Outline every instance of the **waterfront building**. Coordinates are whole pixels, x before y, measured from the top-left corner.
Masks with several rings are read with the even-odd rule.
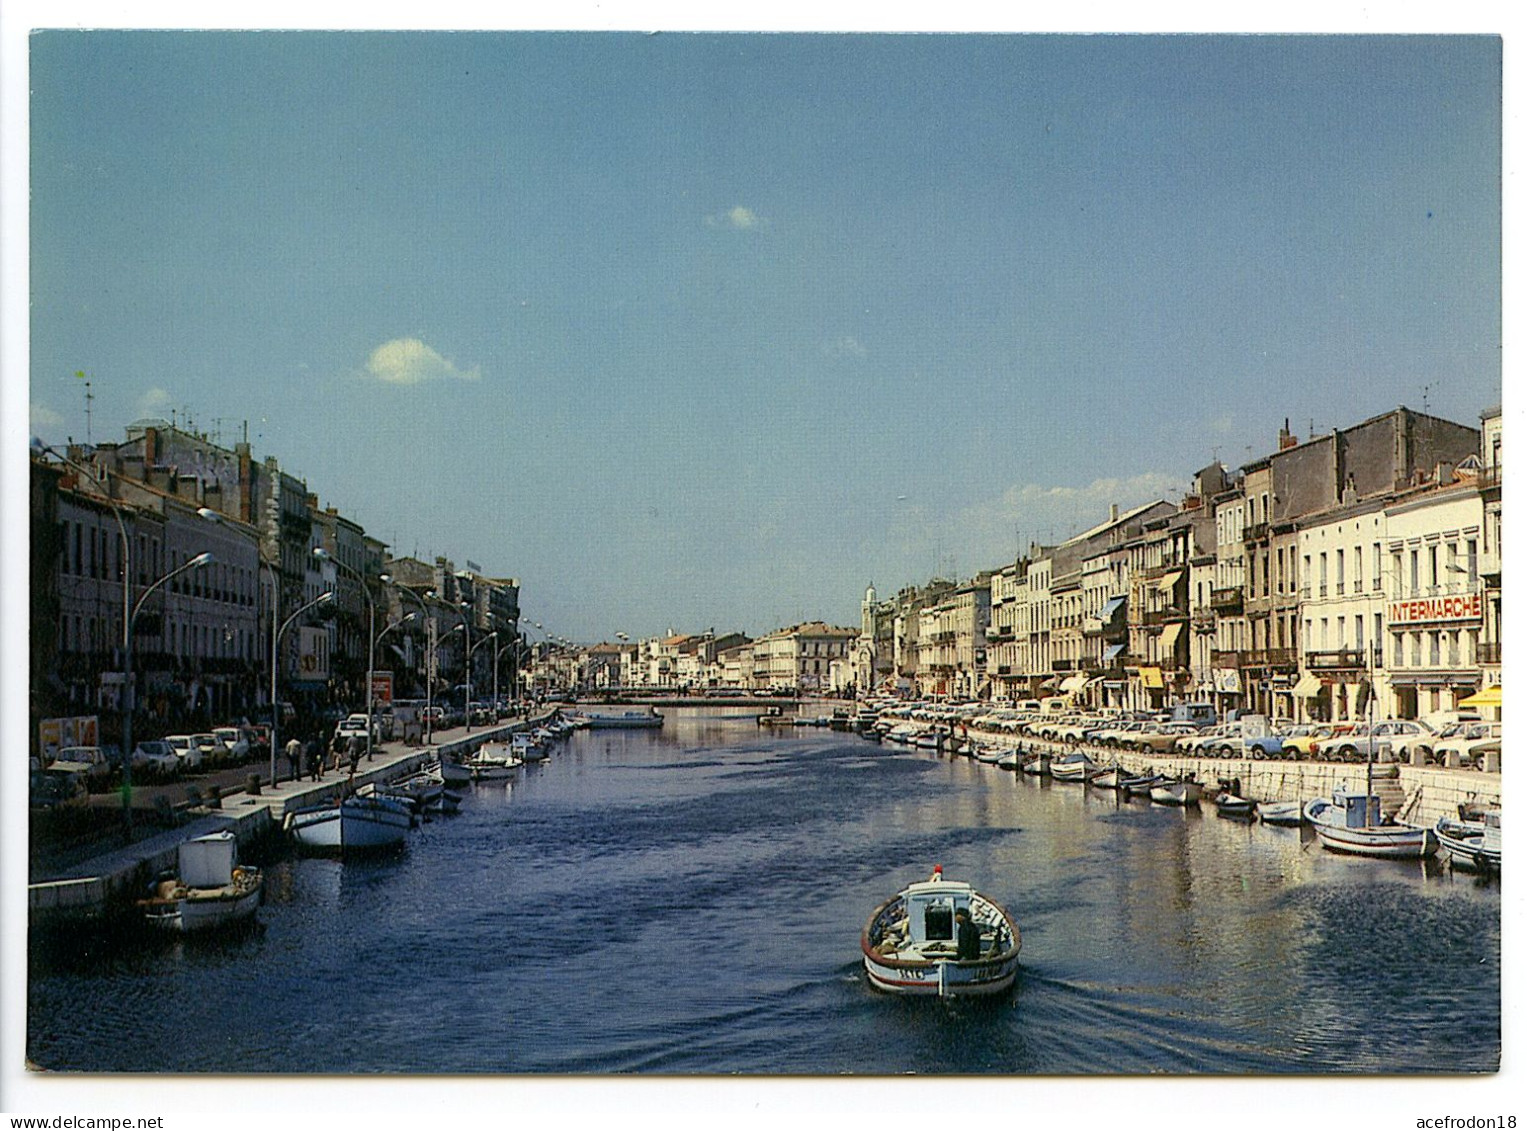
[[[1026,639],[1020,644],[1020,610],[1027,611],[1027,559],[1020,558],[1013,563],[992,572],[990,585],[991,619],[987,631],[987,661],[986,678],[990,685],[992,699],[1011,702],[1027,697],[1029,689],[1024,677],[1026,673]]]
[[[831,626],[819,621],[805,623],[764,635],[753,643],[754,690],[790,690],[805,694],[823,694],[829,689],[832,661],[849,659],[851,646],[859,634],[859,629]]]
[[[972,580],[958,586],[944,599],[920,609],[917,684],[920,695],[972,700],[984,691],[987,635],[991,611],[991,574],[983,572]]]
[[[1144,524],[1143,534],[1127,543],[1128,576],[1130,585],[1128,630],[1130,663],[1126,668],[1125,703],[1133,709],[1155,710],[1194,695],[1189,643],[1190,635],[1189,577],[1192,561],[1215,544],[1215,518],[1205,501],[1205,492],[1224,488],[1223,470],[1216,464],[1197,474],[1194,491],[1185,497],[1176,513],[1153,518]]]

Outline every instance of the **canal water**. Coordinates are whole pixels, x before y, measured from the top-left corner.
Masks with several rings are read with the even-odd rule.
[[[674,711],[662,731],[580,731],[513,783],[475,786],[458,815],[425,823],[396,856],[351,862],[283,855],[267,861],[268,896],[255,927],[228,939],[189,942],[132,934],[32,941],[27,1056],[39,1068],[70,1071],[207,1073],[1072,1074],[1485,1073],[1500,1066],[1500,888],[1439,866],[1337,857],[1292,831],[1217,819],[1211,805],[1185,812],[816,729],[766,733],[752,723]],[[938,865],[1005,904],[1023,928],[1023,968],[1012,995],[987,1003],[894,999],[868,989],[860,964],[859,929],[876,904]]]

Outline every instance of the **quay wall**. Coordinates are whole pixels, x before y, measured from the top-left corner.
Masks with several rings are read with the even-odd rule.
[[[1306,800],[1329,795],[1337,786],[1363,787],[1367,768],[1361,764],[1241,758],[1191,757],[1141,753],[1087,744],[1056,743],[1022,737],[1015,743],[1027,751],[1047,751],[1055,755],[1081,750],[1103,765],[1116,763],[1137,774],[1149,769],[1169,776],[1190,775],[1207,786],[1239,778],[1243,795],[1262,802]],[[1375,791],[1392,797],[1386,799],[1386,808],[1403,805],[1398,814],[1408,824],[1431,826],[1441,817],[1457,817],[1460,803],[1501,804],[1501,775],[1472,770],[1382,762],[1374,767]],[[1014,736],[971,729],[971,735],[999,744],[1014,745]],[[1397,790],[1385,782],[1397,782]]]
[[[341,793],[370,783],[385,784],[411,774],[433,758],[460,759],[486,744],[540,724],[548,715],[454,736],[431,747],[407,748],[397,742],[376,747],[373,761],[361,763],[352,781],[348,774],[328,773],[323,780],[262,784],[257,792],[238,791],[225,794],[215,802],[216,807],[200,811],[186,823],[88,859],[57,877],[28,885],[29,920],[35,927],[64,920],[100,918],[129,908],[156,877],[177,867],[179,844],[195,837],[225,830],[234,832],[241,846],[281,830],[290,811],[335,801]]]

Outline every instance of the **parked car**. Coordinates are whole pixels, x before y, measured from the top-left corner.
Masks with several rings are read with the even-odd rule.
[[[223,747],[225,760],[230,764],[241,765],[249,760],[251,753],[251,742],[245,730],[239,727],[224,727],[213,730],[213,738]]]
[[[355,713],[349,715],[339,722],[336,728],[335,735],[336,739],[353,737],[366,738],[369,730],[372,743],[380,742],[379,727],[374,724],[368,725],[368,716],[364,713]]]
[[[1457,753],[1459,764],[1466,768],[1483,768],[1485,756],[1490,753],[1500,754],[1503,728],[1500,723],[1458,723],[1457,733],[1437,740],[1434,755],[1438,763],[1445,764],[1449,754]]]
[[[1420,750],[1425,754],[1433,749],[1438,737],[1436,730],[1426,722],[1418,720],[1394,720],[1378,725],[1383,742],[1378,757],[1382,759],[1409,762],[1414,750]]]
[[[70,746],[60,749],[48,768],[62,772],[81,774],[88,788],[100,788],[110,781],[114,770],[100,746]]]
[[[83,772],[50,768],[30,771],[29,806],[35,810],[50,810],[59,808],[84,806],[88,801],[88,786]]]
[[[181,768],[181,761],[167,742],[160,740],[147,740],[137,744],[132,755],[131,762],[134,774],[142,773],[154,778],[171,778],[179,775]]]
[[[199,736],[185,735],[167,735],[164,740],[179,761],[181,774],[202,769],[205,759],[205,750]]]
[[[1130,735],[1126,745],[1143,753],[1154,753],[1159,754],[1172,751],[1177,740],[1185,735],[1196,735],[1200,728],[1186,721],[1151,725],[1136,733]]]
[[[1306,758],[1320,758],[1323,747],[1351,730],[1351,724],[1327,724],[1313,725],[1306,734],[1286,737],[1283,746],[1285,754],[1295,759]]]

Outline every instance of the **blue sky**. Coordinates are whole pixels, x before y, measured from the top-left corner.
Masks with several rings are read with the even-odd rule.
[[[230,443],[242,435],[400,553],[443,554],[521,579],[526,614],[574,640],[711,628],[759,633],[809,617],[854,624],[861,593],[1010,562],[1020,544],[1069,536],[1120,506],[1180,495],[1193,471],[1216,457],[1233,466],[1271,450],[1285,417],[1301,438],[1406,404],[1477,426],[1479,411],[1500,401],[1500,41],[1484,37],[1231,37],[58,32],[31,37],[31,431],[51,441],[86,436],[81,370],[91,378],[94,439],[116,439],[134,418],[175,414]]]

